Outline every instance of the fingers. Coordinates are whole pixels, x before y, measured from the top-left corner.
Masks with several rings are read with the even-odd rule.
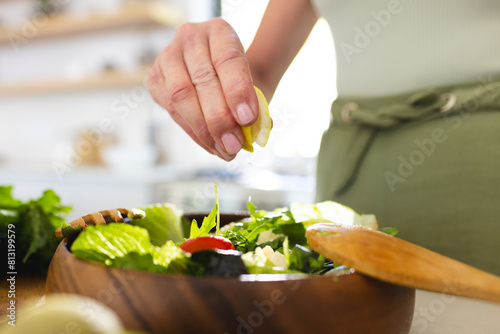
[[[244,140],[240,127],[252,124],[258,117],[258,104],[243,47],[233,29],[223,19],[214,19],[205,23],[197,24],[186,24],[180,27],[172,43],[166,47],[157,59],[150,73],[149,88],[154,100],[168,111],[176,123],[199,145],[209,152],[230,161],[241,148]]]
[[[176,57],[165,57],[165,59],[159,57],[156,61],[149,74],[148,83],[149,89],[155,101],[166,109],[169,113],[174,121],[200,146],[210,153],[218,156],[223,159],[228,161],[232,160],[235,156],[230,156],[222,150],[216,147],[210,147],[206,145],[202,141],[191,127],[189,123],[183,118],[174,106],[174,101],[183,108],[190,102],[183,102],[188,99],[185,96],[189,95],[190,85],[191,85],[189,77],[185,75],[186,71],[178,64],[175,67]],[[165,70],[165,74],[171,79],[167,85],[163,72],[163,67],[171,70]],[[162,66],[158,63],[164,62]],[[172,83],[178,83],[174,86]]]
[[[207,36],[198,34],[196,30],[191,30],[184,35],[183,44],[183,58],[192,83],[195,89],[196,93],[207,130],[211,138],[201,138],[206,142],[210,142],[217,150],[221,150],[230,155],[234,155],[241,149],[244,139],[240,129],[233,117],[227,105],[217,73],[212,62]],[[185,118],[188,123],[193,124],[197,121],[200,114],[193,114],[192,120]]]
[[[174,121],[200,146],[210,153],[221,156],[215,148],[210,148],[202,142],[195,132],[179,113],[174,106],[174,101],[181,107],[197,110],[196,99],[193,108],[189,106],[190,102],[187,96],[195,94],[189,92],[194,90],[190,88],[191,84],[189,76],[185,74],[186,71],[182,61],[179,62],[174,55],[177,52],[173,46],[164,50],[162,56],[157,58],[154,65],[150,71],[148,79],[148,84],[150,92],[154,100],[168,111]],[[169,78],[168,83],[165,79],[165,75]]]
[[[211,32],[209,35],[209,42],[212,61],[219,78],[226,102],[234,118],[240,126],[245,126],[251,125],[258,117],[258,102],[255,91],[253,87],[249,66],[244,49],[238,37],[230,25],[226,23],[221,18],[219,24],[211,25]],[[218,36],[226,36],[225,40],[216,37]]]
[[[215,154],[215,149],[205,144],[203,138],[205,131],[203,131],[204,123],[195,91],[181,57],[180,49],[173,47],[165,50],[163,57],[159,57],[157,60],[160,64],[153,66],[160,69],[150,75],[149,81],[150,81],[150,90],[156,102],[163,106],[177,123],[201,146],[206,150]],[[185,110],[190,111],[185,115],[190,117],[188,122],[177,110]],[[197,123],[191,120],[199,119]],[[153,80],[155,84],[151,84]]]

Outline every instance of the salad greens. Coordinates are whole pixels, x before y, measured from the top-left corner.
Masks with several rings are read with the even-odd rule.
[[[103,263],[109,266],[119,267],[129,269],[145,270],[155,272],[175,273],[186,271],[188,266],[188,259],[178,247],[171,240],[167,241],[160,247],[155,245],[151,242],[149,232],[144,228],[127,224],[123,224],[111,223],[112,224],[102,225],[88,226],[74,241],[71,246],[72,253],[78,258],[99,263]]]
[[[204,236],[209,236],[211,231],[217,224],[216,218],[218,214],[218,204],[216,204],[207,217],[204,217],[201,227],[198,227],[198,223],[194,220],[192,221],[190,231],[189,238],[192,238]]]
[[[157,246],[163,245],[166,241],[171,240],[174,242],[181,242],[184,238],[184,234],[182,224],[182,212],[172,204],[165,203],[165,204],[150,205],[145,207],[139,208],[145,212],[146,216],[142,219],[136,219],[131,221],[132,224],[141,227],[146,228],[152,243]]]
[[[111,224],[105,225],[88,226],[86,230],[80,234],[72,244],[71,249],[74,255],[92,261],[104,263],[108,265],[113,263],[116,258],[120,258],[130,253],[147,254],[152,245],[150,241],[149,233],[146,229],[126,224]]]
[[[245,273],[255,274],[264,273],[293,273],[324,274],[342,267],[310,249],[305,234],[307,227],[318,222],[332,222],[346,224],[360,224],[372,228],[378,228],[374,215],[359,215],[350,209],[335,202],[324,202],[313,205],[294,204],[289,208],[278,208],[271,212],[257,209],[251,201],[247,203],[249,217],[223,226],[219,230],[219,206],[217,201],[213,209],[200,225],[193,219],[189,231],[189,238],[206,238],[215,234],[231,242],[236,250],[205,250],[189,253],[182,250],[179,245],[186,240],[182,233],[182,212],[170,204],[157,204],[143,209],[146,213],[146,218],[131,221],[132,225],[111,223],[106,225],[90,226],[79,234],[71,246],[71,251],[79,258],[116,267],[165,273],[179,273],[198,276],[205,275],[233,276]]]
[[[71,211],[71,207],[60,205],[60,199],[53,190],[45,190],[40,198],[26,201],[22,201],[13,197],[12,192],[12,186],[0,186],[0,243],[7,245],[7,237],[15,236],[15,252],[8,252],[16,255],[21,261],[16,261],[16,267],[11,271],[37,273],[46,273],[52,257],[60,241],[55,235],[55,230],[60,227],[64,222],[63,216]],[[8,230],[15,233],[8,236]]]
[[[215,205],[208,216],[204,218],[200,228],[195,220],[191,221],[189,238],[192,238],[204,236],[209,236],[211,231],[215,226],[216,230],[215,234],[218,235],[220,234],[220,216],[219,209],[218,194],[217,185],[214,183],[216,201]]]
[[[263,210],[257,210],[250,201],[247,205],[250,213],[250,218],[243,222],[239,222],[227,225],[223,229],[225,237],[232,241],[236,249],[244,253],[243,259],[248,268],[250,273],[271,273],[298,272],[314,274],[323,272],[327,269],[333,268],[333,263],[309,248],[305,234],[307,226],[317,222],[316,218],[308,221],[297,222],[292,212],[286,208],[277,209],[270,213]]]

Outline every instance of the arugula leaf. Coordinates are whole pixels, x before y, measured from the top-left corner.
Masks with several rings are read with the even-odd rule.
[[[278,216],[277,216],[267,218],[265,217],[260,218],[256,218],[256,221],[248,226],[246,233],[246,237],[249,242],[255,241],[260,233],[270,230],[274,231],[277,221],[281,218]],[[246,231],[242,231],[243,234]]]
[[[227,230],[223,235],[226,239],[230,240],[233,245],[234,245],[235,249],[243,253],[245,253],[249,251],[248,246],[247,248],[248,240],[239,232],[238,227],[233,227],[237,230]]]
[[[307,239],[305,236],[306,230],[303,224],[294,222],[294,223],[280,225],[279,228],[284,235],[287,236],[291,245],[307,245]]]
[[[309,273],[317,273],[332,268],[331,262],[326,260],[323,256],[306,247],[299,245],[295,245],[292,250],[290,257],[290,269],[295,270],[302,272]]]
[[[220,209],[219,202],[217,185],[218,184],[214,183],[215,194],[217,211],[216,216],[217,214],[216,229],[216,235],[218,236],[220,233],[220,212],[219,207]]]
[[[216,218],[218,214],[218,204],[216,204],[213,208],[208,216],[203,219],[202,225],[198,228],[198,224],[195,219],[192,221],[191,226],[189,238],[192,238],[202,236],[208,236],[210,232],[216,225]]]
[[[257,211],[255,206],[251,201],[247,201],[247,208],[250,214],[250,215],[254,216],[256,215],[256,211]]]
[[[204,236],[209,236],[212,229],[216,226],[216,235],[219,235],[220,231],[220,218],[218,196],[217,185],[215,182],[214,186],[215,190],[216,204],[212,209],[209,215],[203,219],[202,225],[199,228],[197,221],[193,219],[191,223],[189,238]]]
[[[224,237],[232,241],[236,249],[244,252],[253,251],[257,247],[263,247],[269,244],[275,251],[281,248],[286,237],[290,246],[297,244],[302,245],[307,245],[307,240],[305,236],[306,231],[305,226],[301,223],[296,222],[291,212],[286,209],[277,209],[271,213],[261,210],[257,210],[252,202],[248,202],[247,206],[251,215],[248,222],[242,222],[232,225],[229,229],[225,229]],[[258,237],[261,233],[267,231],[270,231],[279,236],[273,240],[262,244],[257,243]]]

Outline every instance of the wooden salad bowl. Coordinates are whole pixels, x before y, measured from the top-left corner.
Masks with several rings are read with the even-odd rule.
[[[237,278],[211,277],[196,277],[153,273],[115,268],[81,260],[70,253],[65,238],[56,250],[49,269],[46,285],[46,293],[72,293],[94,298],[111,308],[120,317],[126,329],[149,333],[239,333],[298,333],[341,333],[400,334],[409,332],[414,311],[415,293],[414,289],[383,282],[354,272],[335,276],[289,275],[274,274],[262,275],[242,275]],[[240,219],[245,215],[221,214],[221,225]],[[184,215],[190,220],[194,218],[201,222],[203,215]],[[91,317],[93,310],[80,310]]]

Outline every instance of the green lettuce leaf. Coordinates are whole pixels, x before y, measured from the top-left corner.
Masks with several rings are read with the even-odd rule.
[[[154,263],[160,266],[167,268],[166,272],[171,273],[188,273],[193,269],[189,260],[189,255],[185,253],[172,242],[174,241],[168,241],[161,247],[154,247],[151,251],[152,256]]]
[[[112,261],[111,266],[125,269],[134,270],[139,270],[160,273],[168,273],[167,267],[156,264],[151,253],[142,254],[137,252],[130,252],[124,256],[116,258]]]
[[[163,246],[159,247],[152,244],[147,230],[141,227],[130,225],[126,223],[111,223],[106,225],[88,226],[85,230],[80,233],[71,246],[71,252],[77,257],[81,259],[105,264],[109,266],[127,269],[140,270],[161,273],[189,273],[194,270],[189,260],[189,255],[176,246],[173,241],[169,240]]]
[[[377,229],[377,221],[375,216],[371,214],[359,214],[351,208],[336,202],[330,201],[325,201],[314,204],[307,204],[291,203],[290,209],[296,221],[301,222],[307,227],[308,226],[320,222],[330,222],[347,225],[358,225],[374,229]]]
[[[111,265],[116,258],[125,257],[128,253],[148,254],[152,246],[149,237],[148,231],[143,228],[123,223],[111,223],[104,225],[88,226],[85,230],[80,233],[71,246],[71,252],[78,258]]]
[[[184,235],[182,225],[182,211],[178,209],[172,204],[164,203],[166,204],[157,204],[139,208],[145,212],[146,216],[141,219],[135,219],[129,222],[131,224],[145,228],[148,232],[152,243],[156,246],[162,246],[166,241],[171,240],[176,243],[180,242],[184,239]]]

